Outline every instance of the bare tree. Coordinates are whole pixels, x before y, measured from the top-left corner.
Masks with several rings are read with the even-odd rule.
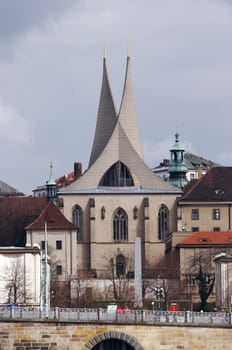
[[[208,299],[213,290],[215,279],[215,275],[214,271],[212,267],[212,255],[215,256],[215,251],[213,252],[209,250],[199,250],[193,255],[189,258],[189,272],[191,276],[197,283],[198,287],[198,291],[200,299],[200,309],[204,311],[206,310],[207,302]]]
[[[148,281],[144,280],[146,287],[146,293],[152,292],[157,301],[163,303],[166,310],[167,310],[169,305],[170,301],[180,299],[180,290],[179,271],[179,267],[172,261],[171,263],[170,259],[164,258],[157,263],[155,268],[153,272],[154,279]]]
[[[111,280],[112,284],[113,291],[113,295],[114,299],[118,302],[128,300],[129,296],[131,295],[130,280],[129,272],[133,270],[132,259],[126,257],[121,251],[117,250],[110,256],[104,257],[105,263],[104,265],[105,275],[106,278]]]
[[[6,292],[7,298],[6,296],[7,302],[7,303],[14,304],[27,304],[32,298],[30,290],[31,288],[31,283],[25,270],[23,265],[19,259],[12,261],[5,270],[3,278],[5,279],[6,283],[4,288]]]

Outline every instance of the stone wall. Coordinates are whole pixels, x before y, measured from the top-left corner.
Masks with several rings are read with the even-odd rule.
[[[0,350],[88,350],[93,349],[94,345],[105,339],[110,338],[121,339],[132,346],[136,350],[216,350],[220,349],[227,350],[231,350],[232,327],[215,327],[179,326],[164,325],[160,326],[146,325],[134,325],[90,324],[43,322],[0,322]]]

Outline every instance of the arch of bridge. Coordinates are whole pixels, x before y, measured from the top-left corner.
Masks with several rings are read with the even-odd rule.
[[[125,342],[131,346],[134,350],[144,350],[144,349],[138,342],[135,337],[129,335],[122,332],[114,331],[108,331],[110,332],[106,332],[96,335],[93,337],[91,339],[84,347],[82,350],[90,350],[94,348],[94,346],[103,341],[107,339],[117,339]]]

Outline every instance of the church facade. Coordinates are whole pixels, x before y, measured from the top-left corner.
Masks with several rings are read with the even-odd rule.
[[[66,187],[58,189],[58,201],[63,204],[61,209],[65,217],[76,226],[76,248],[77,255],[76,272],[79,276],[88,277],[105,278],[108,270],[113,267],[116,276],[133,276],[135,261],[135,238],[141,238],[142,273],[152,279],[154,267],[165,254],[165,238],[171,232],[176,231],[176,197],[181,195],[180,189],[164,181],[158,176],[145,164],[139,135],[135,105],[132,91],[130,57],[127,57],[125,80],[120,108],[118,113],[114,104],[108,77],[106,62],[106,56],[103,60],[103,77],[94,139],[89,161],[88,169],[76,180]]]

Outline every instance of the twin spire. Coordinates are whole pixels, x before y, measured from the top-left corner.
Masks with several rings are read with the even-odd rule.
[[[128,52],[124,85],[121,103],[118,114],[116,110],[109,82],[106,64],[106,48],[104,48],[103,67],[103,74],[97,120],[94,140],[89,162],[89,167],[91,167],[101,154],[112,137],[113,132],[118,132],[118,141],[115,145],[118,149],[119,159],[123,146],[120,141],[120,134],[124,133],[126,138],[139,156],[139,157],[143,159],[143,154],[138,129],[136,112],[132,88],[130,62],[130,45],[128,45]]]

